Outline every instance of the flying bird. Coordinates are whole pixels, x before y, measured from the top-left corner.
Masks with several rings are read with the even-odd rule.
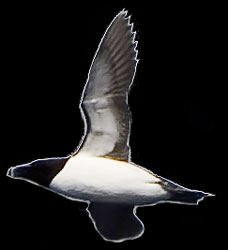
[[[129,141],[131,125],[131,116],[128,104],[128,94],[134,78],[138,61],[137,56],[137,41],[135,41],[136,32],[133,32],[133,26],[126,10],[122,10],[113,20],[105,32],[102,38],[92,62],[82,94],[79,106],[84,123],[84,134],[76,150],[67,157],[39,159],[29,163],[9,168],[7,174],[10,178],[21,179],[45,188],[74,201],[82,201],[88,203],[87,211],[98,233],[107,241],[119,242],[140,237],[144,231],[144,226],[135,213],[138,206],[148,206],[166,202],[189,204],[196,204],[211,194],[200,191],[188,189],[173,182],[157,175],[147,169],[132,162]]]

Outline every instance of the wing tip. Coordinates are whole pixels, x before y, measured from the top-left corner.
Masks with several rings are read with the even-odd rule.
[[[97,51],[95,55],[96,55],[99,50],[100,46],[102,43],[104,39],[107,34],[107,33],[111,28],[118,20],[122,18],[123,21],[127,23],[127,27],[128,27],[130,32],[132,45],[133,45],[133,49],[135,53],[135,55],[133,59],[136,61],[136,66],[139,61],[138,56],[138,51],[137,47],[138,45],[138,41],[136,40],[137,32],[138,31],[134,31],[134,24],[131,20],[132,15],[128,15],[128,9],[127,11],[124,7],[113,19],[107,28],[100,42],[100,44],[98,47]]]
[[[122,16],[126,17],[128,13],[128,10],[124,8],[117,14],[120,15],[124,15]]]
[[[138,51],[137,47],[138,45],[138,41],[136,39],[137,31],[134,31],[134,24],[135,23],[131,22],[132,15],[128,15],[128,9],[127,11],[124,7],[116,16],[111,24],[112,24],[116,21],[115,20],[122,17],[123,19],[127,21],[127,26],[131,29],[129,29],[132,36],[132,43],[134,47],[135,56],[134,59],[136,62],[137,63],[139,62],[138,55]]]

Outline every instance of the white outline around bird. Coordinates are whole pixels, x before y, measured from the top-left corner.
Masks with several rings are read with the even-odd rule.
[[[128,105],[128,93],[133,82],[138,61],[136,48],[137,44],[135,40],[136,32],[133,32],[133,25],[127,15],[127,11],[122,10],[111,22],[102,38],[89,70],[88,78],[83,91],[80,103],[80,109],[85,124],[84,135],[76,151],[72,154],[64,158],[53,158],[39,159],[29,163],[10,168],[7,173],[9,177],[26,180],[57,193],[69,199],[87,202],[88,206],[87,210],[96,230],[106,241],[119,242],[140,237],[144,231],[143,224],[136,215],[136,207],[154,205],[158,203],[169,202],[187,204],[198,204],[204,197],[213,195],[200,191],[187,189],[173,182],[161,177],[142,167],[131,162],[129,141],[131,121],[131,117]]]

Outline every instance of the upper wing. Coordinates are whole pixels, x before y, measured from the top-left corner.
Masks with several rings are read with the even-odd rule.
[[[126,17],[127,11],[121,11],[113,20],[107,29],[100,43],[92,63],[89,73],[87,82],[82,95],[81,108],[86,125],[86,132],[83,144],[80,150],[88,152],[93,155],[100,156],[106,156],[121,160],[129,161],[130,149],[128,144],[130,131],[130,114],[127,100],[129,88],[133,80],[137,63],[137,55],[136,46],[137,42],[134,42],[135,32],[132,32],[133,24],[130,24],[130,18]]]

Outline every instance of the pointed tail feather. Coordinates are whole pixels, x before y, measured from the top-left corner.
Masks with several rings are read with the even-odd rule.
[[[113,203],[91,203],[87,209],[93,222],[95,227],[98,232],[105,240],[115,242],[121,242],[126,240],[138,238],[142,235],[144,231],[144,227],[142,223],[135,214],[135,209],[133,206],[129,205]]]
[[[206,193],[201,191],[188,189],[175,183],[164,178],[161,178],[163,182],[162,183],[163,188],[168,192],[168,196],[167,201],[184,204],[196,205],[206,197],[210,197],[215,195],[208,193]]]
[[[200,191],[192,190],[184,190],[182,191],[170,193],[171,194],[169,200],[177,203],[189,204],[196,205],[206,197],[213,196],[215,196],[214,195],[206,193]]]

